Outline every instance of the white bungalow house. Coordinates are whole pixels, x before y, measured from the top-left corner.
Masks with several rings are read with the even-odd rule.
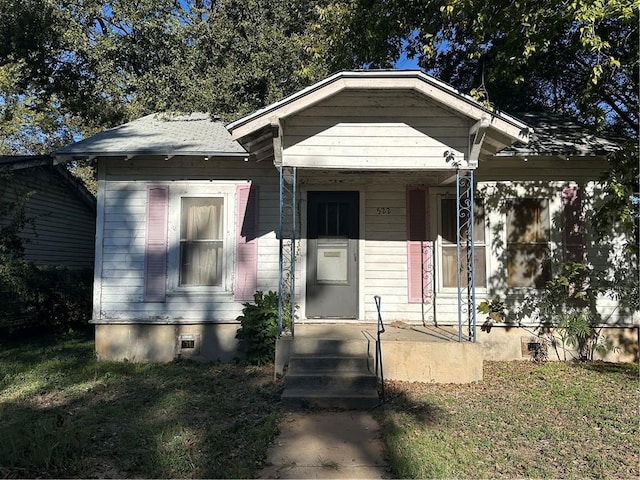
[[[551,279],[557,260],[586,256],[592,264],[607,260],[582,232],[581,220],[598,176],[607,166],[605,157],[616,145],[551,122],[537,131],[529,126],[542,120],[538,117],[514,116],[489,109],[441,81],[417,71],[342,71],[286,98],[227,125],[203,115],[150,115],[53,152],[59,162],[88,157],[98,159],[98,203],[93,324],[98,358],[164,361],[188,354],[211,360],[229,361],[237,353],[235,336],[243,302],[250,301],[255,291],[280,291],[295,298],[297,325],[375,325],[379,318],[373,296],[381,297],[384,322],[416,327],[463,325],[463,340],[473,340],[484,359],[527,359],[521,344],[531,335],[521,329],[497,325],[489,335],[475,332],[474,305],[496,294],[511,300]],[[637,352],[637,315],[618,309],[614,301],[603,297],[599,306],[629,344],[610,358],[631,359]],[[474,239],[472,262],[467,260],[469,237]],[[463,245],[459,261],[457,244]]]

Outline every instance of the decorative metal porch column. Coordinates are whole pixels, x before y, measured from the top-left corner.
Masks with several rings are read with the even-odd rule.
[[[463,316],[466,312],[468,331],[467,341],[476,342],[476,313],[475,290],[475,256],[474,233],[474,183],[473,170],[461,172],[456,168],[456,193],[457,215],[456,229],[457,235],[457,269],[458,303],[458,340],[462,342]],[[462,284],[464,279],[466,285]]]
[[[297,213],[296,202],[297,174],[296,167],[289,167],[279,166],[279,263],[278,312],[278,336],[282,333],[284,326],[284,319],[288,317],[291,323],[290,325],[292,336],[294,332],[295,308],[296,303],[295,292],[296,252],[296,237]]]

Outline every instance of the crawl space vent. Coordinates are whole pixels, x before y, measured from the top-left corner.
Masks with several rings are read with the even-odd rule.
[[[200,335],[194,334],[184,334],[178,336],[178,354],[185,356],[199,355],[200,351]]]

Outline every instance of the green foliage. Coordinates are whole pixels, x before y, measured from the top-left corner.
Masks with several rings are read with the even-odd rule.
[[[80,135],[87,135],[153,111],[209,111],[227,120],[256,109],[296,91],[325,74],[326,69],[313,67],[309,26],[317,20],[316,3],[309,0],[221,0],[87,0],[0,0],[0,133],[6,134],[0,144],[0,153],[35,153],[47,151]]]
[[[0,332],[13,332],[27,328],[42,330],[65,330],[69,328],[85,328],[91,315],[93,271],[73,271],[65,268],[47,267],[38,267],[23,259],[23,241],[20,235],[32,221],[27,214],[26,203],[31,194],[11,191],[13,174],[6,171],[0,171],[0,242]]]
[[[606,125],[632,136],[637,136],[638,114],[638,7],[632,0],[586,0],[561,3],[551,0],[532,2],[504,0],[473,2],[465,0],[405,1],[336,0],[320,8],[321,20],[316,29],[318,39],[314,46],[318,58],[329,59],[329,70],[359,67],[389,67],[397,61],[402,53],[417,59],[421,67],[464,91],[475,90],[478,99],[491,103],[501,109],[515,111],[546,109],[574,114],[587,124],[600,128]]]
[[[486,319],[481,328],[482,331],[489,333],[496,322],[501,322],[505,321],[506,311],[504,302],[500,300],[500,298],[496,296],[491,299],[491,301],[485,300],[480,303],[477,307],[479,313],[486,315]]]
[[[611,343],[604,340],[600,335],[598,330],[594,328],[591,316],[588,311],[572,311],[559,316],[557,327],[561,335],[562,341],[568,345],[576,348],[579,354],[579,360],[585,360],[592,361],[595,352],[604,354],[612,349]]]
[[[597,242],[611,242],[616,240],[616,236],[622,236],[624,243],[622,253],[625,257],[617,262],[622,267],[632,267],[633,262],[627,261],[635,256],[635,268],[639,268],[637,255],[640,243],[640,212],[639,159],[638,144],[637,140],[627,142],[622,149],[609,157],[610,168],[603,174],[600,180],[603,190],[603,200],[596,205],[592,221]],[[636,282],[635,290],[627,292],[628,296],[636,299],[636,309],[640,309],[640,303],[638,287]],[[639,275],[623,271],[617,274],[618,279],[633,277],[637,281]]]
[[[26,215],[26,203],[31,194],[30,192],[16,192],[13,188],[13,173],[0,168],[0,265],[8,261],[12,258],[21,258],[23,254],[23,242],[19,234],[23,231],[32,220]]]
[[[560,266],[558,274],[540,290],[527,296],[523,303],[522,312],[537,312],[539,316],[539,331],[541,336],[550,335],[549,343],[558,349],[553,334],[554,328],[558,331],[563,345],[574,347],[580,360],[593,360],[595,352],[603,354],[611,350],[612,345],[601,337],[602,328],[597,328],[602,321],[597,311],[596,300],[600,294],[607,292],[609,283],[606,279],[603,272],[594,270],[590,265],[568,261]],[[564,357],[566,361],[566,350],[564,350]],[[561,353],[557,352],[559,359]]]
[[[236,337],[239,341],[239,349],[249,363],[261,365],[274,362],[275,356],[275,341],[278,335],[278,294],[270,290],[266,295],[259,291],[254,294],[254,303],[244,303],[243,314],[237,318],[241,323],[241,327],[237,332]],[[290,302],[283,302],[283,328],[288,329],[291,325]]]
[[[58,267],[38,267],[20,258],[7,258],[0,266],[0,331],[15,333],[25,329],[43,331],[64,331],[70,329],[85,329],[91,317],[93,272],[89,270],[74,270]]]

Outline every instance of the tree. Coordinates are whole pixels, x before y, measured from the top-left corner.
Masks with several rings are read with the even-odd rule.
[[[313,62],[310,27],[317,17],[314,1],[306,0],[221,0],[0,0],[0,154],[26,154],[47,153],[74,140],[151,112],[162,111],[208,111],[226,120],[248,113],[298,90],[324,75],[323,62]],[[95,192],[94,162],[70,164],[70,170]]]
[[[321,23],[316,26],[318,57],[334,59],[330,66],[334,69],[365,66],[390,67],[403,51],[410,57],[416,57],[423,68],[464,91],[468,91],[502,109],[548,109],[571,114],[597,129],[607,129],[633,136],[637,135],[638,115],[638,9],[631,0],[588,0],[556,1],[498,0],[490,2],[477,2],[469,0],[419,0],[415,1],[339,0],[321,9]]]
[[[247,0],[39,0],[0,0],[0,128],[6,132],[5,152],[32,153],[49,149],[58,144],[154,111],[208,111],[229,118],[254,110],[301,88],[325,73],[309,67],[313,56],[310,50],[309,28],[316,18],[315,2],[308,0]]]

